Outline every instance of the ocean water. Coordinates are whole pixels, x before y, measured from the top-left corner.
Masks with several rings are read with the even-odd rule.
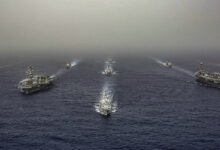
[[[48,62],[46,61],[30,60],[26,62],[1,61],[0,70],[0,149],[15,150],[33,150],[37,149],[58,150],[110,150],[112,149],[129,150],[215,150],[220,149],[220,90],[218,89],[204,87],[196,83],[193,74],[200,63],[197,60],[184,58],[171,60],[175,65],[172,70],[164,67],[163,62],[166,60],[159,58],[133,58],[116,58],[116,63],[112,65],[117,74],[111,77],[106,77],[102,75],[105,64],[105,60],[100,58],[85,58],[80,60],[69,70],[64,69],[66,60],[52,61]],[[17,86],[18,82],[25,77],[26,67],[32,64],[36,73],[43,74],[59,74],[59,78],[55,81],[54,85],[50,90],[30,95],[23,95],[18,91]],[[109,117],[104,117],[97,113],[94,106],[99,101],[101,92],[107,82],[114,94],[114,102],[117,103],[117,110]],[[208,67],[214,71],[220,71],[220,66],[209,63]]]

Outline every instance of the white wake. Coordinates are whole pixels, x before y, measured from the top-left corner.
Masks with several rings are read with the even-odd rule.
[[[166,66],[166,63],[158,59],[154,59],[157,63],[163,66]]]
[[[191,71],[181,67],[174,65],[173,64],[172,68],[177,71],[181,72],[189,76],[194,77],[194,73]],[[166,67],[166,62],[164,62],[156,58],[153,59],[159,64]]]
[[[60,69],[54,74],[56,77],[60,77],[61,76],[67,72],[69,71],[69,69],[63,68]],[[71,62],[70,65],[71,65],[70,69],[74,68],[77,64],[78,66],[78,63],[81,61],[77,60],[75,60]]]
[[[173,70],[174,69],[178,71],[183,73],[192,77],[194,77],[194,73],[192,71],[182,68],[178,66],[173,66]]]
[[[71,68],[75,66],[79,63],[79,60],[75,60],[71,62]]]

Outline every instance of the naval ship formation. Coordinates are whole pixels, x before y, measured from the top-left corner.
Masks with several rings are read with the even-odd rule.
[[[220,88],[220,73],[215,72],[213,73],[209,72],[204,69],[204,65],[201,61],[200,66],[197,72],[195,72],[194,76],[197,82],[201,84],[202,85],[216,88]],[[165,67],[170,68],[174,67],[173,66],[172,62],[168,60],[169,61],[163,62],[165,63],[161,62],[163,63]]]
[[[21,82],[20,80],[18,87],[22,93],[26,94],[30,94],[35,92],[43,90],[48,89],[53,82],[55,78],[55,76],[53,75],[49,76],[39,75],[33,75],[33,67],[31,66],[29,66],[27,71],[26,74],[27,74],[27,78],[22,80]]]
[[[25,94],[29,94],[47,89],[52,85],[56,77],[55,75],[34,75],[33,72],[33,67],[29,66],[27,72],[26,70],[27,78],[24,79],[20,81],[18,87],[20,91],[21,92]],[[200,66],[197,72],[195,72],[195,77],[197,82],[202,84],[203,85],[218,88],[220,88],[220,73],[212,73],[205,71],[203,63],[200,63]],[[106,116],[110,116],[111,114],[112,113],[116,111],[116,105],[113,101],[113,95],[108,91],[104,90],[102,94],[101,98],[99,102],[96,106],[96,110],[102,115]],[[103,72],[104,75],[109,76],[113,75],[114,73],[112,63],[114,63],[114,61],[110,59],[106,61],[106,66]],[[165,67],[172,68],[172,64],[169,60],[165,63]],[[68,63],[66,65],[66,69],[70,69],[72,64]]]
[[[19,82],[19,83],[18,87],[21,92],[25,94],[29,94],[46,89],[47,89],[52,85],[54,80],[57,77],[54,75],[33,75],[33,67],[31,66],[29,66],[27,72],[26,71],[27,77],[28,78],[26,78]],[[195,74],[196,81],[206,86],[214,87],[216,88],[220,88],[220,73],[215,73],[217,72],[212,73],[205,71],[203,63],[200,63],[200,67],[199,69]],[[111,59],[108,59],[106,62],[106,66],[102,74],[108,76],[108,77],[114,75],[115,73],[113,70],[112,63],[114,63],[115,62]],[[165,63],[167,68],[172,68],[173,64],[169,61],[168,61]],[[71,64],[67,62],[66,66],[67,70],[71,68]]]

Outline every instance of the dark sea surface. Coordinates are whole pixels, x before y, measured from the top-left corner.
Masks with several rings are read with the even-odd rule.
[[[111,77],[106,77],[101,74],[105,64],[105,59],[99,58],[85,58],[80,60],[78,64],[71,69],[62,73],[56,81],[54,85],[50,90],[30,95],[22,95],[17,88],[18,82],[25,77],[25,72],[28,65],[32,64],[36,73],[41,74],[54,74],[64,67],[67,60],[51,61],[32,60],[24,61],[1,61],[0,70],[0,149],[13,150],[33,150],[37,149],[48,150],[109,150],[113,149],[132,150],[216,150],[220,149],[220,89],[204,87],[196,83],[194,79],[193,74],[198,66],[200,60],[189,58],[174,58],[171,60],[176,66],[172,69],[168,69],[153,59],[149,58],[133,58],[116,58],[116,63],[112,65],[117,74]],[[114,92],[114,101],[118,103],[117,111],[109,117],[104,117],[95,111],[94,105],[99,101],[101,91],[106,82],[111,84],[111,88]],[[220,71],[220,66],[209,61],[206,67],[213,71]],[[159,61],[166,61],[163,58]]]

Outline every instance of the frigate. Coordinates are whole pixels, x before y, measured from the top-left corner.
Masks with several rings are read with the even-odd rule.
[[[33,75],[33,67],[31,66],[29,66],[27,72],[26,70],[27,78],[22,80],[21,82],[20,80],[18,87],[21,92],[25,94],[29,94],[39,91],[47,89],[51,86],[55,78],[55,76],[53,75],[49,76],[39,75]]]
[[[200,65],[199,70],[195,73],[196,81],[204,85],[217,88],[220,88],[220,73],[215,73],[217,72],[212,73],[205,71],[204,66],[204,65],[201,61]]]

